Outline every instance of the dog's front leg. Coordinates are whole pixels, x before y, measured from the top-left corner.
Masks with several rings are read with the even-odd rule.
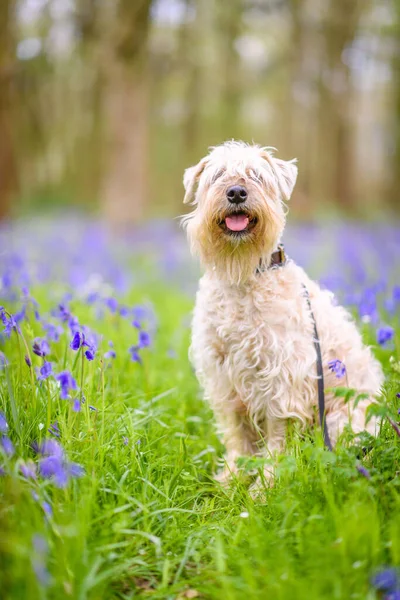
[[[258,438],[255,428],[252,425],[247,416],[233,410],[220,410],[216,413],[218,424],[218,429],[222,432],[223,440],[226,450],[224,468],[214,478],[222,484],[227,484],[232,477],[238,473],[237,459],[241,456],[251,456],[257,452],[257,447],[256,443]]]
[[[253,498],[257,498],[264,495],[266,488],[273,485],[274,471],[274,462],[277,456],[284,451],[286,438],[286,428],[287,422],[283,419],[276,419],[272,420],[268,420],[266,424],[267,437],[263,441],[263,445],[259,450],[260,455],[272,460],[272,464],[265,465],[262,472],[257,478],[250,488],[250,492]]]

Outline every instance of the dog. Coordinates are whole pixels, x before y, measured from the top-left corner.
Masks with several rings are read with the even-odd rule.
[[[216,478],[224,484],[238,471],[237,458],[243,456],[261,455],[270,458],[284,452],[287,423],[295,419],[305,428],[315,423],[318,412],[318,381],[315,344],[319,341],[325,391],[325,422],[333,447],[347,424],[356,434],[364,430],[376,436],[379,424],[375,417],[367,419],[367,409],[380,391],[384,379],[381,366],[363,340],[349,313],[336,303],[332,293],[322,289],[292,260],[280,263],[273,260],[280,245],[287,214],[285,202],[290,199],[297,177],[296,160],[286,161],[274,157],[273,149],[236,141],[230,141],[210,149],[209,154],[184,172],[185,201],[195,208],[182,218],[192,252],[199,257],[205,272],[199,283],[192,323],[192,335],[189,355],[200,383],[216,417],[226,450],[225,468]],[[336,397],[332,389],[339,385],[353,388],[363,394],[361,401],[346,403],[343,397]],[[337,359],[343,362],[347,373],[340,379],[329,368],[329,363]],[[271,479],[271,467],[267,466],[253,486],[258,489]],[[314,319],[320,340],[315,340]]]

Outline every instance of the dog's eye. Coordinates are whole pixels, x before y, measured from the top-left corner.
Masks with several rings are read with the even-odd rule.
[[[263,183],[264,180],[263,179],[260,173],[250,170],[248,174],[249,178],[257,183]]]
[[[212,178],[212,183],[215,183],[225,172],[225,170],[224,169],[220,169]]]

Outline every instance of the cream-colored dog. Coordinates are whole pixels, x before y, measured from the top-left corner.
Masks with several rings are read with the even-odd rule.
[[[194,204],[194,210],[183,218],[192,251],[200,257],[205,273],[201,280],[194,312],[190,355],[200,382],[217,418],[226,448],[226,466],[219,478],[224,481],[237,470],[236,460],[239,456],[259,454],[269,456],[284,451],[286,424],[294,419],[305,425],[315,422],[318,414],[317,376],[313,321],[304,291],[304,284],[308,291],[320,339],[325,385],[326,423],[331,440],[334,445],[345,425],[350,424],[355,434],[365,429],[376,434],[377,422],[373,418],[366,424],[366,409],[380,389],[383,379],[381,366],[366,346],[349,314],[334,302],[332,294],[322,289],[291,259],[281,266],[271,266],[271,256],[280,243],[285,224],[285,201],[289,200],[297,177],[295,161],[288,162],[275,158],[270,149],[233,141],[216,147],[195,166],[186,170],[184,175],[185,203]],[[369,395],[356,406],[336,397],[329,389],[338,385],[348,386]],[[343,361],[347,370],[346,379],[339,380],[327,367],[334,358]]]

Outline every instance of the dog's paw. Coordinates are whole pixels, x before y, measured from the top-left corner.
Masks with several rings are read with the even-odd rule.
[[[214,475],[214,480],[226,488],[231,483],[233,478],[237,475],[237,465],[227,465],[218,473]]]
[[[262,475],[259,475],[252,485],[249,488],[249,493],[253,500],[265,502],[267,499],[268,491],[274,484],[274,475],[272,471],[265,469]]]

